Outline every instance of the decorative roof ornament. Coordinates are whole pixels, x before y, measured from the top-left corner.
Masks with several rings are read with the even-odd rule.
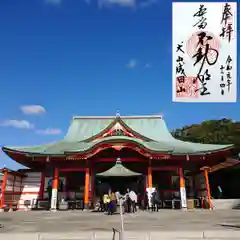
[[[117,110],[116,115],[116,117],[120,117],[120,112],[121,111]]]

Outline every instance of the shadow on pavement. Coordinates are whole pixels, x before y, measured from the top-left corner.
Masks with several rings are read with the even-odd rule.
[[[230,228],[239,229],[240,231],[240,225],[226,224],[218,224],[218,226]]]

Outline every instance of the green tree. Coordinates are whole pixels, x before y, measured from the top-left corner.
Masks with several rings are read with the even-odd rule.
[[[208,120],[203,122],[199,124],[193,124],[188,126],[184,126],[183,128],[173,130],[172,135],[176,138],[184,141],[188,141],[200,143],[213,144],[234,144],[235,148],[234,149],[234,154],[238,154],[240,151],[240,123],[229,119],[224,118],[219,120]]]

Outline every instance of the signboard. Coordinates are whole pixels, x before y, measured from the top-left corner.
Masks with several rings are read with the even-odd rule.
[[[183,208],[187,208],[187,200],[186,191],[185,187],[180,187],[180,191],[181,203],[181,207]]]
[[[172,99],[176,102],[236,102],[237,96],[237,11],[236,2],[175,2],[172,6],[172,65],[173,69],[172,76]]]
[[[54,210],[56,209],[57,205],[57,196],[58,192],[57,189],[52,189],[51,205],[51,209]]]

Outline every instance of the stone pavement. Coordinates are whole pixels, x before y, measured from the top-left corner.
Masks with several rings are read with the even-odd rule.
[[[213,210],[215,211],[201,210],[189,211],[185,212],[178,210],[162,210],[157,213],[145,212],[139,212],[135,214],[124,214],[125,239],[137,240],[183,239],[187,240],[190,239],[229,239],[240,239],[240,211],[236,210]],[[102,213],[96,213],[79,211],[57,212],[54,213],[41,211],[33,211],[31,212],[22,212],[0,213],[0,222],[3,226],[0,230],[0,240],[24,240],[68,240],[72,239],[85,240],[112,240],[112,228],[120,228],[120,215],[107,216]]]

